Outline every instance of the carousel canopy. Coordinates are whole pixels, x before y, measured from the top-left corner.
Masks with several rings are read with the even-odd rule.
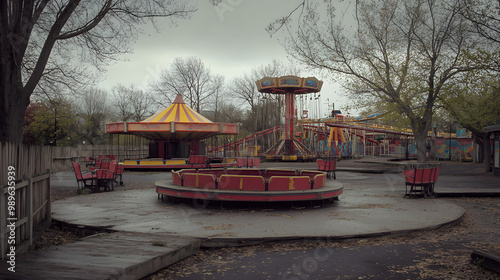
[[[238,128],[237,124],[216,123],[212,122],[185,104],[181,95],[177,95],[172,105],[160,112],[140,122],[128,122],[112,123],[106,124],[106,133],[117,134],[132,134],[141,136],[151,140],[163,140],[170,141],[180,140],[184,141],[204,139],[214,135],[233,135],[238,133]]]
[[[185,104],[181,95],[179,94],[175,99],[172,105],[160,112],[141,122],[191,122],[208,123],[212,123],[212,122]]]

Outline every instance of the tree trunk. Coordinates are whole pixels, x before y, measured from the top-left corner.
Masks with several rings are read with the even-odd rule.
[[[427,131],[415,131],[414,134],[415,141],[417,154],[417,162],[420,163],[425,163],[426,159],[426,143]]]
[[[3,117],[0,117],[0,127],[2,127],[0,130],[0,142],[13,142],[22,143],[25,110],[29,103],[30,102],[23,102],[20,100],[16,100],[13,102],[8,102],[11,104],[8,112],[4,112],[4,108],[0,109],[2,111],[0,114]],[[20,105],[11,105],[14,103]],[[16,110],[12,110],[13,107]],[[13,96],[12,98],[17,98]]]
[[[2,82],[0,86],[0,96],[2,101],[0,107],[0,142],[13,142],[20,143],[22,142],[25,111],[30,102],[29,95],[25,94],[22,82],[21,73],[21,67],[17,65],[15,60],[10,61],[5,58],[1,59],[0,78]]]

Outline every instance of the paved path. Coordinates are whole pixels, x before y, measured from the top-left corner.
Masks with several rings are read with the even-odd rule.
[[[239,207],[221,209],[220,205],[204,208],[197,203],[179,204],[158,200],[154,189],[133,190],[122,192],[111,192],[74,197],[54,202],[52,206],[54,219],[70,223],[104,227],[120,231],[162,233],[197,238],[202,240],[202,246],[220,246],[277,240],[304,239],[341,239],[390,234],[433,228],[456,221],[464,214],[463,209],[453,204],[433,199],[403,199],[400,187],[396,188],[395,178],[379,175],[372,175],[373,188],[359,189],[346,188],[338,201],[321,207],[309,209],[307,207],[278,209],[270,207],[262,209],[249,209],[246,203]],[[343,173],[342,178],[370,178],[356,173]]]
[[[29,259],[18,259],[17,274],[1,274],[6,270],[4,261],[0,266],[0,278],[13,279],[30,279],[34,274],[39,278],[51,279],[54,271],[67,271],[69,277],[75,279],[88,279],[91,270],[101,278],[137,279],[146,272],[136,273],[135,267],[142,265],[151,273],[197,251],[199,246],[247,245],[256,242],[295,239],[329,240],[375,236],[435,228],[457,221],[465,213],[462,208],[452,203],[438,199],[403,199],[404,190],[403,177],[398,173],[370,174],[338,172],[336,182],[344,186],[344,193],[338,201],[324,207],[286,208],[261,208],[233,207],[222,209],[216,205],[205,207],[198,203],[178,204],[158,200],[153,188],[75,196],[67,199],[55,201],[52,206],[54,219],[76,224],[106,227],[120,232],[99,236],[95,236],[70,244],[62,245],[29,255]],[[436,192],[457,193],[463,191],[479,193],[499,191],[498,178],[491,176],[444,176],[437,181]],[[125,176],[137,181],[168,180],[171,173],[151,172],[128,172]],[[53,186],[64,185],[74,182],[70,175],[63,172],[64,176],[53,176]],[[309,163],[300,163],[294,168],[311,168]],[[61,263],[70,263],[66,269]],[[127,240],[127,235],[136,237]],[[373,168],[378,171],[386,167]]]

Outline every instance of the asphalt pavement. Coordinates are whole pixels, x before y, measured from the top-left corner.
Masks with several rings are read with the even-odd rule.
[[[113,230],[140,234],[163,235],[197,240],[204,249],[194,251],[186,258],[157,272],[161,267],[151,267],[151,275],[146,279],[500,279],[499,274],[470,264],[470,255],[473,249],[489,250],[494,253],[500,253],[500,214],[498,210],[498,195],[500,188],[499,178],[481,173],[482,166],[470,163],[442,163],[442,169],[435,191],[452,196],[466,196],[462,198],[449,198],[405,199],[403,178],[398,164],[386,164],[378,158],[368,162],[354,161],[339,161],[336,182],[344,187],[344,193],[337,202],[323,207],[305,206],[288,208],[272,207],[253,208],[243,207],[222,208],[217,206],[206,207],[191,203],[176,203],[158,200],[154,190],[154,181],[170,180],[170,172],[125,172],[123,179],[150,186],[140,189],[112,192],[77,196],[53,202],[53,218],[72,224],[100,226]],[[52,184],[54,188],[76,184],[70,173],[62,172],[53,176]],[[261,167],[288,167],[302,169],[314,168],[315,163],[264,163]],[[208,248],[214,246],[250,245],[254,246],[217,249]],[[63,245],[50,249],[52,253],[63,252],[68,246]],[[120,278],[132,277],[122,273]]]

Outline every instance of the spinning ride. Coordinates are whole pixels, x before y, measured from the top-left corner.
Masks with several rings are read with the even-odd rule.
[[[323,82],[313,77],[306,78],[302,78],[294,76],[285,76],[277,78],[266,77],[260,80],[256,81],[258,91],[262,93],[277,94],[285,94],[285,121],[284,125],[285,129],[283,138],[266,152],[266,158],[272,160],[294,161],[299,160],[311,160],[317,158],[310,149],[300,142],[294,139],[294,127],[295,105],[295,95],[300,94],[316,93],[320,91],[322,86]]]
[[[159,197],[198,199],[206,201],[274,202],[283,201],[311,201],[338,200],[338,196],[344,192],[341,184],[332,180],[327,180],[325,172],[313,170],[275,169],[235,168],[218,168],[214,169],[185,169],[177,171],[172,171],[172,180],[165,180],[156,182],[156,190]]]

